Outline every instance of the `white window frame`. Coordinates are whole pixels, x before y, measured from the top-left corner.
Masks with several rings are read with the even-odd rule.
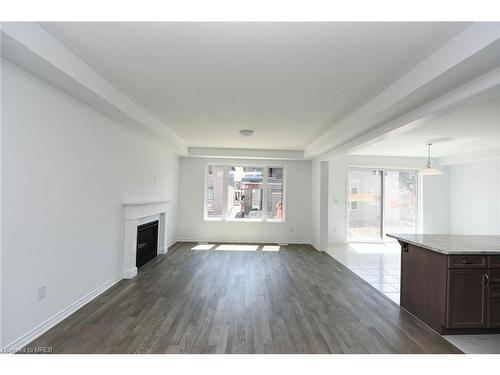
[[[286,223],[288,207],[287,196],[287,173],[285,165],[264,164],[220,163],[208,163],[205,166],[204,189],[203,217],[205,221],[232,222],[256,222],[275,223],[282,224]],[[263,168],[263,177],[262,218],[228,218],[226,217],[228,209],[228,191],[229,167],[238,167]],[[208,217],[207,203],[208,191],[208,169],[215,166],[216,167],[224,167],[223,180],[223,196],[222,217]],[[282,219],[268,218],[267,206],[268,200],[268,174],[269,168],[283,168],[283,193],[282,197],[283,207],[283,215]]]
[[[415,217],[416,233],[420,233],[423,227],[422,212],[423,208],[422,201],[423,203],[422,194],[423,189],[422,186],[422,176],[418,174],[418,169],[412,168],[376,167],[372,166],[348,165],[345,169],[345,190],[346,194],[345,205],[345,239],[346,243],[355,242],[361,243],[365,242],[370,243],[384,243],[384,239],[386,235],[384,224],[385,210],[385,204],[381,200],[381,238],[376,240],[370,239],[355,239],[354,241],[348,236],[349,230],[348,226],[349,214],[349,206],[348,199],[350,191],[349,180],[349,170],[374,170],[381,171],[383,175],[385,172],[392,171],[412,172],[416,173],[416,183],[415,201],[416,208]],[[384,190],[384,183],[382,182],[381,196],[383,197],[385,193]],[[382,176],[382,180],[386,177]]]

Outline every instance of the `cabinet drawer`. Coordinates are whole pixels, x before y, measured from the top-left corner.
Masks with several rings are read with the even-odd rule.
[[[500,299],[500,284],[490,284],[488,288],[488,298],[496,298]]]
[[[490,269],[488,272],[489,279],[489,283],[492,284],[500,284],[500,269]]]
[[[448,256],[448,268],[488,268],[488,261],[486,256],[480,256],[458,255],[454,255],[452,256]]]
[[[500,256],[489,256],[489,267],[492,268],[500,268]]]

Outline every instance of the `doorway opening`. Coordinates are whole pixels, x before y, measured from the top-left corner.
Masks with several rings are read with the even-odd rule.
[[[417,229],[418,195],[418,181],[417,172],[413,170],[404,170],[356,168],[349,168],[347,182],[347,231],[346,236],[348,242],[393,242],[394,240],[386,236],[387,233],[416,233]]]

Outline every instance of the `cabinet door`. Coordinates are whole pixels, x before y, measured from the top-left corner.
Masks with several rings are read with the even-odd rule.
[[[487,269],[449,269],[448,274],[447,301],[447,311],[446,328],[481,328],[486,327],[487,313],[487,298],[486,279]]]
[[[500,326],[500,299],[490,299],[489,301],[488,316],[488,328],[499,328]]]

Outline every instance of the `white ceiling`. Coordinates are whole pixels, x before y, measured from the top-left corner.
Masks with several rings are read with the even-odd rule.
[[[432,157],[447,157],[493,149],[500,148],[500,97],[479,103],[469,104],[456,111],[443,115],[404,133],[391,136],[386,139],[355,151],[351,154],[360,155],[418,157],[425,157],[427,153],[426,143],[432,142]]]
[[[190,146],[275,149],[301,149],[335,122],[384,88],[467,26],[468,23],[43,23],[42,26],[139,104],[154,114],[170,127]],[[244,128],[256,130],[254,136],[245,139],[237,132]]]

